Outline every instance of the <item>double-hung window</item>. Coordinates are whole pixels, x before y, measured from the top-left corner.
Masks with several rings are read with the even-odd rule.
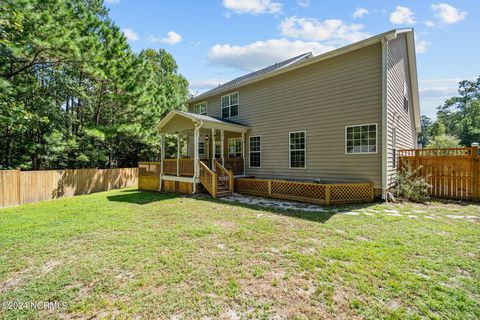
[[[228,154],[229,158],[237,158],[242,157],[242,143],[241,138],[232,138],[228,139]]]
[[[239,110],[239,95],[237,91],[236,93],[232,93],[221,97],[222,118],[228,118],[238,116]]]
[[[345,131],[346,137],[345,136],[346,142],[346,154],[362,154],[377,153],[377,124],[366,124],[368,125],[347,126]]]
[[[250,140],[250,167],[261,167],[261,137],[259,136],[253,136],[249,138]]]
[[[194,105],[194,112],[198,114],[205,115],[207,115],[207,102],[205,101]]]
[[[298,168],[302,169],[306,168],[306,131],[299,131],[295,132],[289,132],[289,151],[290,155],[289,156],[290,168]]]

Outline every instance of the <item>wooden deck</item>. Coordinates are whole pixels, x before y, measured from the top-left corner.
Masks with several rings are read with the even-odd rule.
[[[372,201],[374,197],[374,190],[373,183],[354,183],[332,184],[324,184],[297,182],[278,180],[257,179],[242,177],[229,178],[229,171],[220,169],[218,164],[215,172],[211,171],[206,164],[201,166],[201,171],[200,178],[207,191],[215,197],[218,193],[217,186],[220,181],[230,192],[234,189],[240,193],[275,198],[284,199],[328,205],[333,204],[341,204]],[[139,170],[138,185],[140,190],[148,190],[159,191],[160,164],[157,162],[143,162],[139,164]],[[167,181],[163,181],[162,190],[183,193],[191,193],[194,181],[188,182],[183,178],[179,176],[176,182],[174,176],[168,176]],[[234,180],[234,182],[226,182]]]

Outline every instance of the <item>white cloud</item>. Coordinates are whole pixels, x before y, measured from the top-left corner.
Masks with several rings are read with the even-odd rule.
[[[425,41],[421,40],[423,41],[416,41],[415,46],[417,55],[418,54],[422,54],[426,53],[430,44],[429,42]]]
[[[127,39],[127,40],[132,41],[137,41],[139,38],[137,34],[130,28],[123,28],[121,29],[123,33]]]
[[[182,38],[179,34],[173,31],[169,31],[167,34],[167,37],[165,37],[161,38],[154,35],[149,35],[147,39],[150,42],[155,43],[153,42],[163,43],[171,45],[174,45],[180,42],[181,42]]]
[[[425,26],[430,28],[435,26],[435,23],[432,21],[428,20],[426,21],[425,22]]]
[[[458,94],[458,85],[460,81],[467,79],[472,79],[475,77],[470,77],[462,78],[459,77],[455,78],[447,78],[420,80],[419,83],[419,92],[422,98],[441,97],[447,98]]]
[[[208,53],[208,59],[210,63],[234,68],[246,71],[252,71],[270,65],[307,52],[312,52],[315,54],[320,54],[335,48],[334,46],[324,45],[314,41],[307,42],[298,40],[292,41],[285,39],[270,39],[272,40],[259,41],[243,46],[239,46],[227,44],[222,45],[218,44],[213,46]]]
[[[115,4],[117,4],[121,1],[119,0],[105,0],[106,3]]]
[[[221,84],[228,82],[230,80],[220,79],[206,79],[202,80],[199,80],[190,82],[190,90],[198,90],[198,91],[211,89],[216,87]]]
[[[397,6],[395,10],[390,15],[390,22],[393,24],[403,24],[410,25],[415,23],[414,14],[409,7]]]
[[[369,12],[367,9],[358,7],[359,8],[356,8],[352,15],[354,19],[355,18],[361,18],[370,13]]]
[[[460,11],[460,10],[448,4],[444,3],[439,3],[437,4],[432,4],[432,6],[431,6],[435,13],[435,16],[439,18],[443,23],[449,24],[453,24],[465,19],[467,12],[464,11]]]
[[[228,9],[240,14],[247,13],[255,15],[265,13],[281,13],[282,9],[282,3],[274,2],[270,0],[223,0],[223,6]]]
[[[331,19],[320,21],[314,18],[303,18],[294,16],[284,19],[281,23],[279,27],[281,31],[282,35],[294,38],[299,38],[307,40],[325,41],[327,45],[339,46],[354,42],[367,38],[369,34],[362,31],[364,25],[356,24],[347,24],[338,19]]]
[[[309,7],[310,5],[310,0],[298,0],[297,3],[299,6],[304,7]]]

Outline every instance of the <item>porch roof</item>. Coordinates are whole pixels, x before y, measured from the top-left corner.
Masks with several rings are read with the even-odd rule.
[[[155,129],[160,132],[165,133],[174,133],[194,128],[198,126],[207,129],[213,129],[244,133],[250,128],[235,122],[225,119],[181,111],[174,110],[170,112],[156,125]]]

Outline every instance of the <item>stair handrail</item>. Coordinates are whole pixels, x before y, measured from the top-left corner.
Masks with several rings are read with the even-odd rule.
[[[217,194],[217,174],[213,171],[205,164],[202,161],[198,160],[200,165],[200,172],[199,179],[202,184],[213,197],[216,198]]]
[[[223,177],[223,176],[228,178],[228,185],[224,185],[229,189],[229,191],[233,193],[234,185],[234,175],[232,170],[228,170],[223,166],[215,159],[214,158],[215,169],[217,173],[217,176],[218,178]]]

